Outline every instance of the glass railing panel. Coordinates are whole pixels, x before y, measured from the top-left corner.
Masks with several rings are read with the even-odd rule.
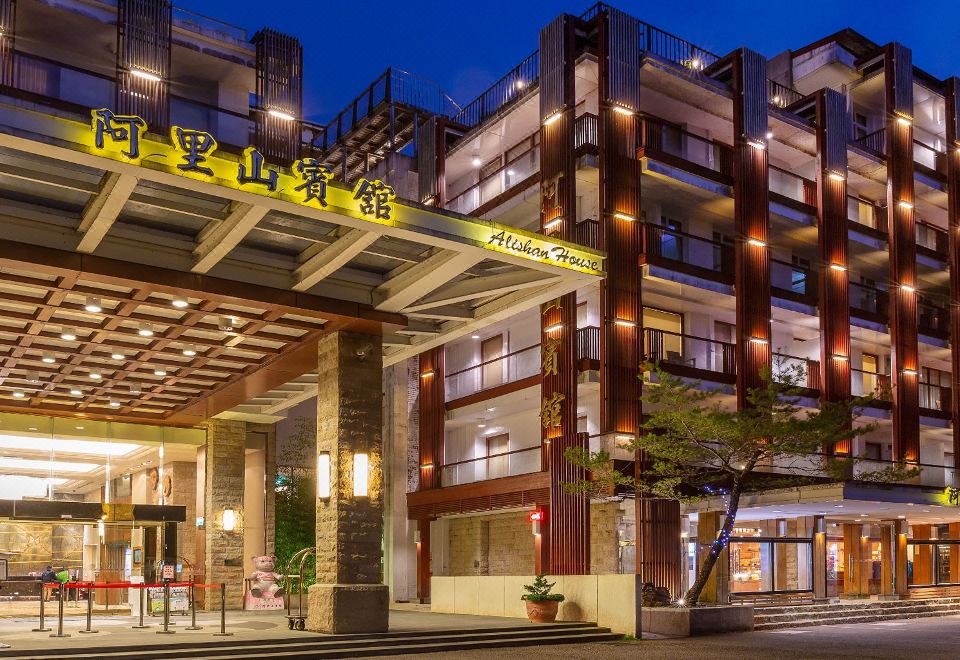
[[[735,373],[735,348],[733,344],[654,328],[644,328],[645,359],[665,365],[675,365],[731,375]]]
[[[451,199],[446,205],[447,209],[464,214],[468,214],[524,181],[538,172],[540,167],[539,146],[536,146],[521,154],[479,182],[472,185]]]
[[[892,400],[891,380],[889,375],[876,373],[855,368],[851,368],[851,394],[854,396],[873,396],[882,401],[888,401]]]
[[[447,401],[453,400],[495,387],[533,376],[540,372],[540,344],[524,348],[499,358],[471,366],[448,374],[445,379],[445,395]]]
[[[537,445],[492,455],[457,461],[452,461],[441,466],[441,486],[445,487],[487,480],[533,473],[541,471],[541,446]]]

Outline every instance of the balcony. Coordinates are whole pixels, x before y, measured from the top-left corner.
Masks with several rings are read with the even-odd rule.
[[[772,377],[774,381],[786,384],[790,384],[818,392],[821,387],[821,376],[819,360],[796,356],[775,351],[772,355]],[[787,382],[798,376],[801,382]]]
[[[728,145],[693,134],[679,126],[651,116],[644,115],[639,118],[641,124],[639,134],[640,141],[638,157],[648,157],[697,175],[729,185],[733,184],[733,149]]]
[[[580,371],[598,370],[600,367],[600,328],[596,326],[586,326],[577,329],[576,338],[576,354]]]
[[[918,384],[919,396],[919,407],[924,410],[938,413],[949,413],[951,409],[951,402],[952,392],[950,386],[943,386],[925,382],[921,380]]]
[[[446,487],[538,472],[542,471],[542,451],[538,438],[536,445],[496,454],[446,463],[440,467],[440,486]]]
[[[818,297],[817,282],[813,271],[800,265],[771,258],[771,280],[772,294],[777,297],[803,304],[816,305]]]
[[[539,131],[517,142],[517,144],[531,143],[529,148],[514,156],[505,164],[455,196],[447,202],[446,208],[459,213],[480,215],[505,199],[500,199],[502,195],[511,191],[519,192],[538,181],[540,164]],[[585,153],[596,153],[598,142],[597,116],[587,113],[576,118],[574,125],[574,145],[578,155]],[[507,149],[508,155],[516,148]]]
[[[735,344],[656,328],[645,327],[643,331],[644,345],[644,359],[659,364],[664,370],[679,376],[685,376],[732,383],[736,372],[735,357]]]
[[[733,246],[650,223],[644,223],[644,241],[647,263],[673,269],[680,266],[678,270],[697,277],[732,285],[734,276],[734,253]]]
[[[946,155],[943,151],[920,140],[914,139],[913,144],[913,159],[916,170],[934,178],[940,179],[946,176],[947,167]],[[887,150],[887,142],[886,129],[883,128],[850,141],[852,145],[882,160],[886,158]]]
[[[873,286],[862,283],[850,282],[848,286],[849,296],[849,303],[852,314],[873,322],[883,324],[887,323],[889,301],[888,292]]]
[[[817,191],[816,182],[805,178],[784,169],[770,165],[769,170],[769,187],[772,201],[785,201],[790,205],[803,204],[802,210],[814,213],[817,205]]]
[[[526,379],[539,376],[540,372],[540,345],[536,344],[512,352],[495,359],[490,360],[447,374],[445,378],[445,397],[448,402]]]
[[[890,376],[885,374],[880,374],[856,368],[851,368],[851,394],[854,396],[873,396],[878,400],[884,402],[892,402],[892,382]]]

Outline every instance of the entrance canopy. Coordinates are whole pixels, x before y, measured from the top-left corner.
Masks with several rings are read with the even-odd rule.
[[[395,363],[582,286],[602,276],[602,254],[542,236],[396,199],[393,189],[379,180],[362,179],[351,189],[331,180],[331,172],[309,156],[294,163],[270,163],[253,146],[238,154],[217,149],[216,136],[183,126],[159,136],[138,117],[117,115],[106,108],[92,108],[86,120],[24,102],[0,105],[0,292],[0,409],[190,425],[220,413],[266,421],[284,408],[313,394],[316,359],[310,348],[325,331],[348,329],[384,334],[384,363]]]

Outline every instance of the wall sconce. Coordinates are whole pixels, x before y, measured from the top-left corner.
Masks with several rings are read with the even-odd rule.
[[[538,510],[532,512],[528,515],[528,519],[531,524],[531,529],[534,536],[541,536],[541,524],[543,517],[543,512]]]
[[[329,452],[319,452],[317,460],[317,497],[320,499],[329,499],[331,491],[331,462]]]
[[[546,118],[543,122],[543,126],[548,126],[554,123],[560,119],[562,115],[562,111],[557,111]]]
[[[634,216],[621,212],[617,212],[612,215],[616,219],[628,222],[634,222],[637,220]]]
[[[232,509],[228,508],[223,510],[223,530],[227,532],[233,532],[236,527],[236,512]]]
[[[767,339],[755,336],[753,336],[748,340],[752,343],[759,345],[766,345],[770,343]]]
[[[549,326],[543,328],[543,333],[552,333],[561,330],[563,327],[563,323],[556,323]]]
[[[369,464],[369,456],[365,453],[355,453],[353,459],[353,493],[355,497],[367,497],[369,482],[368,476]]]
[[[638,326],[637,322],[628,319],[620,318],[616,318],[614,322],[617,326],[628,327],[633,328]]]
[[[550,220],[543,225],[544,230],[548,231],[560,225],[563,219],[562,217],[557,217]]]
[[[435,372],[431,369],[429,369],[424,371],[420,374],[421,379],[426,379],[433,376]]]
[[[421,543],[421,533],[419,529],[415,530],[414,531],[414,542],[418,545],[422,544]]]

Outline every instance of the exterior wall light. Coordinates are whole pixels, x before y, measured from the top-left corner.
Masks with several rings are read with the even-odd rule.
[[[828,178],[832,180],[838,182],[844,182],[846,177],[842,173],[834,171],[830,171],[828,174]]]
[[[636,113],[632,109],[622,106],[618,105],[614,105],[613,108],[614,112],[626,116],[632,116]]]
[[[899,205],[902,209],[906,210],[910,210],[914,208],[914,207],[913,203],[907,200],[900,200]]]
[[[747,144],[753,148],[759,150],[765,150],[767,145],[764,141],[757,139],[748,139]]]
[[[554,228],[558,226],[562,221],[562,217],[558,217],[552,219],[544,224],[543,227],[544,230],[549,230]]]
[[[355,453],[353,459],[353,493],[355,497],[367,497],[369,486],[369,456],[365,453]]]
[[[900,287],[901,290],[906,293],[914,293],[916,289],[912,286],[905,284],[901,284]]]
[[[612,215],[616,219],[625,221],[630,222],[635,222],[636,218],[631,215],[619,212],[617,212]]]
[[[557,111],[546,118],[543,122],[543,126],[548,126],[554,123],[559,120],[562,115],[562,111]]]
[[[562,323],[556,323],[546,327],[542,330],[546,333],[552,333],[558,331],[562,329],[563,325]]]
[[[908,116],[902,114],[898,114],[896,118],[897,123],[904,127],[908,127],[912,125],[912,118]]]
[[[637,322],[630,320],[621,318],[617,318],[614,322],[617,326],[628,327],[632,328],[638,326]]]
[[[284,121],[294,121],[296,118],[292,114],[276,109],[270,109],[266,112],[271,116],[280,119]]]
[[[759,239],[751,238],[746,241],[750,245],[761,248],[766,247],[767,243]]]
[[[228,508],[223,510],[223,530],[227,532],[233,532],[236,527],[236,511],[230,508]]]
[[[331,492],[331,458],[329,452],[319,452],[317,460],[317,497],[320,499],[329,499]]]
[[[761,337],[751,336],[749,342],[759,345],[766,345],[770,342],[766,339]]]
[[[833,354],[832,358],[837,361],[843,362],[847,362],[849,360],[848,356],[840,354]]]
[[[130,69],[129,73],[134,76],[151,82],[159,82],[163,79],[158,75],[151,72],[139,69]]]
[[[425,379],[429,378],[433,376],[435,372],[432,369],[428,370],[422,371],[420,375],[421,379]]]
[[[910,368],[905,368],[903,369],[902,370],[902,374],[906,376],[916,376],[918,372],[914,369]]]
[[[632,442],[634,439],[634,435],[631,433],[618,433],[614,436],[616,441],[623,442]]]
[[[847,268],[841,264],[835,263],[830,264],[830,269],[839,272],[846,272]]]

